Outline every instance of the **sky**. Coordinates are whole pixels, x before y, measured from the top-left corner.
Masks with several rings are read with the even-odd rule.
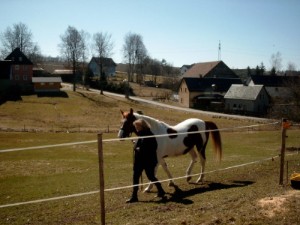
[[[125,37],[129,32],[141,35],[145,46],[150,56],[161,61],[163,59],[177,67],[202,62],[217,61],[219,57],[219,42],[221,47],[220,59],[232,69],[243,69],[249,67],[254,68],[263,63],[267,70],[271,69],[271,55],[280,52],[282,60],[282,70],[286,70],[290,62],[300,71],[300,0],[150,0],[43,0],[0,0],[0,33],[4,33],[5,29],[21,22],[27,25],[33,36],[33,41],[38,44],[43,55],[56,57],[60,55],[59,45],[62,37],[69,25],[89,33],[89,41],[93,41],[93,34],[100,32],[111,34],[114,45],[112,57],[116,63],[124,63],[122,49]],[[90,57],[96,53],[91,51]]]

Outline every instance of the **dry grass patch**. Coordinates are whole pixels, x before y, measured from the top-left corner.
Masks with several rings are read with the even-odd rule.
[[[278,196],[269,197],[263,198],[258,201],[258,205],[259,205],[263,214],[264,215],[269,218],[273,218],[274,216],[279,214],[279,215],[283,216],[290,210],[288,206],[289,201],[290,202],[296,202],[300,203],[300,192],[296,190],[290,190],[285,193],[285,194]],[[300,217],[298,214],[299,218],[300,218]]]

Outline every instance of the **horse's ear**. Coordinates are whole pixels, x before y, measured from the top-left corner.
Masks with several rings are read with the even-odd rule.
[[[121,114],[123,115],[125,113],[120,109]]]
[[[130,108],[130,114],[133,114],[133,110],[134,109]]]

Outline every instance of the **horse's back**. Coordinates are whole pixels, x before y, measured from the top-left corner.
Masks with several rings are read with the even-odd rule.
[[[198,130],[204,130],[205,128],[205,122],[203,120],[196,118],[189,118],[174,126],[172,127],[176,130],[180,132],[183,132],[189,130],[191,127],[196,126],[197,126]]]
[[[168,156],[172,156],[181,155],[185,153],[186,151],[190,146],[186,146],[185,140],[187,137],[189,135],[184,133],[195,131],[201,131],[205,130],[205,122],[199,119],[195,118],[191,118],[186,120],[185,120],[178,124],[174,126],[167,128],[165,132],[171,135],[169,137],[159,138],[157,139],[158,143],[158,160],[161,158]],[[205,141],[205,135],[201,133],[201,136],[204,143]]]

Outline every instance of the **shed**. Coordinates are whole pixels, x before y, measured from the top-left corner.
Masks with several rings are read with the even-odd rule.
[[[225,95],[224,97],[225,101],[225,111],[230,112],[241,114],[254,115],[262,115],[266,113],[270,102],[270,98],[266,90],[263,85],[258,85],[248,86],[233,84]]]
[[[61,77],[33,77],[32,80],[34,87],[34,91],[37,92],[59,92],[61,87],[62,80]]]

